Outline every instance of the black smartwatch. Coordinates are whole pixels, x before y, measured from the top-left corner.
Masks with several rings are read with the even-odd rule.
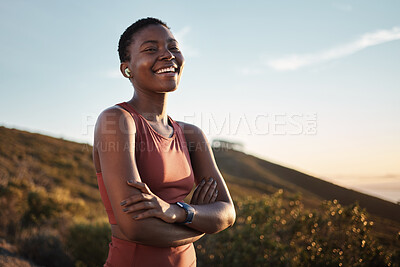
[[[195,209],[191,206],[183,202],[176,202],[177,205],[185,210],[186,216],[186,220],[183,222],[177,224],[188,224],[192,223],[192,222],[194,215]]]

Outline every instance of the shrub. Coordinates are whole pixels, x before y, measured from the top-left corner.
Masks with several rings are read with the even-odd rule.
[[[110,227],[108,223],[87,224],[81,223],[72,226],[69,230],[69,234],[67,238],[67,247],[70,253],[74,259],[76,264],[82,266],[86,266],[90,267],[95,266],[101,266],[105,263],[108,253],[108,245],[111,240],[111,236]]]
[[[205,266],[396,266],[396,258],[398,254],[388,251],[373,238],[370,232],[373,222],[369,221],[367,213],[356,204],[344,208],[336,201],[325,201],[321,207],[322,211],[305,211],[299,199],[290,201],[286,204],[282,197],[281,191],[273,196],[265,196],[257,200],[248,199],[236,202],[237,212],[236,225],[216,235],[208,235],[196,243],[198,262],[198,267]]]
[[[60,206],[49,197],[47,193],[43,190],[32,191],[28,193],[27,198],[28,208],[24,215],[22,219],[24,225],[39,225],[45,220],[55,216],[60,210]]]
[[[24,180],[13,179],[0,185],[0,235],[5,236],[11,237],[8,240],[13,242],[17,233],[21,227],[20,221],[27,207],[26,200],[26,196],[23,190],[25,190],[27,186]]]
[[[25,257],[31,260],[35,263],[41,266],[64,267],[68,267],[73,266],[72,262],[65,252],[61,242],[58,235],[53,232],[47,232],[42,230],[37,233],[31,233],[26,233],[22,236],[18,242],[18,249],[20,254]]]

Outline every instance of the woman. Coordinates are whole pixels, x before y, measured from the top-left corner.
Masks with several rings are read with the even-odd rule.
[[[177,89],[184,65],[184,58],[178,47],[178,43],[165,23],[155,18],[146,18],[136,22],[126,29],[119,41],[120,70],[123,76],[129,79],[134,88],[134,94],[131,100],[109,108],[101,113],[96,124],[95,131],[93,156],[101,195],[108,214],[112,233],[112,241],[109,246],[109,254],[105,266],[196,266],[196,261],[193,243],[205,234],[217,233],[232,225],[235,219],[234,206],[228,190],[215,162],[211,149],[203,133],[198,127],[182,122],[176,122],[166,115],[166,109],[168,93]],[[197,184],[190,205],[183,203],[183,199],[191,192],[195,182]]]

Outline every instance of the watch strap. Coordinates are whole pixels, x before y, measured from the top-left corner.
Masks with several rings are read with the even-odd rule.
[[[183,202],[176,202],[177,205],[185,210],[186,216],[186,218],[184,222],[178,223],[176,224],[188,224],[192,223],[192,222],[194,215],[194,208],[191,206]]]

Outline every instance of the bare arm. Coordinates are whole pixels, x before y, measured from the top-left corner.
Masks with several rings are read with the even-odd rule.
[[[99,159],[104,182],[118,226],[121,231],[129,240],[147,245],[160,246],[177,246],[194,242],[202,237],[203,233],[188,227],[165,222],[158,218],[148,218],[140,220],[132,220],[132,214],[124,212],[120,202],[130,197],[142,194],[138,189],[127,185],[127,180],[141,181],[137,168],[135,160],[135,140],[136,128],[133,119],[129,113],[117,107],[113,107],[106,110],[99,116],[95,129],[94,152],[98,154]],[[166,208],[171,213],[181,214],[183,212],[173,204]],[[169,205],[167,202],[162,205]]]
[[[187,226],[191,228],[206,233],[215,233],[223,230],[232,225],[235,221],[236,215],[233,203],[229,191],[223,178],[216,164],[212,150],[203,132],[196,126],[189,124],[180,122],[180,124],[183,129],[188,145],[192,165],[197,184],[204,178],[208,179],[212,178],[216,183],[218,195],[214,203],[202,205],[192,205],[195,209],[195,214],[192,223]]]

